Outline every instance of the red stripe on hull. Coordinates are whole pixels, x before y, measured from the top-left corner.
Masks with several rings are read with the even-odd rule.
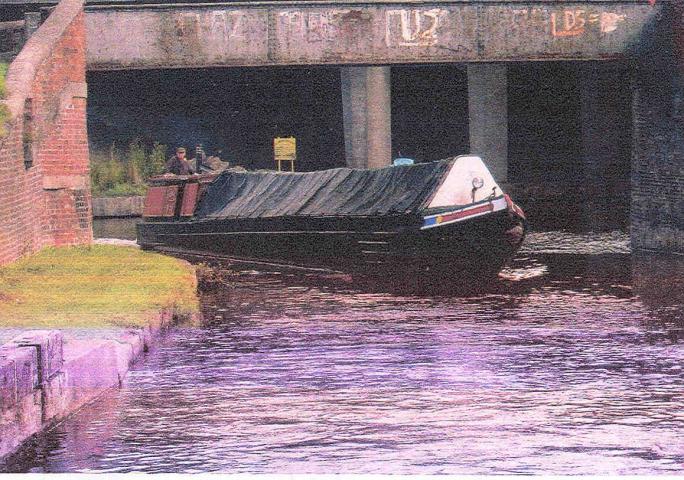
[[[463,218],[481,213],[492,212],[494,207],[492,203],[488,203],[479,207],[454,213],[447,215],[441,216],[441,220],[439,223],[447,222]]]

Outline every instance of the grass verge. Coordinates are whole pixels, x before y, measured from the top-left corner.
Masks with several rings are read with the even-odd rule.
[[[0,62],[0,100],[4,99],[6,95],[5,79],[7,71],[9,65],[5,63]],[[4,104],[0,104],[0,138],[6,134],[6,130],[5,125],[9,117],[9,110]]]
[[[198,312],[195,269],[188,264],[177,259],[128,247],[94,245],[78,247],[48,248],[35,255],[0,268],[0,328],[95,328],[123,326],[145,326],[151,314],[158,312],[161,308],[175,306],[184,313]]]

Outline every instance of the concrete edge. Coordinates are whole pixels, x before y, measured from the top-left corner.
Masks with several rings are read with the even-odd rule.
[[[28,331],[0,347],[0,464],[4,463],[24,445],[38,434],[52,428],[86,405],[94,401],[111,388],[120,388],[127,373],[139,358],[152,347],[164,332],[177,322],[195,317],[200,314],[184,314],[175,307],[163,309],[151,317],[148,325],[142,328],[125,329],[113,339],[71,340],[65,343],[62,332],[58,330],[44,330]]]
[[[93,197],[92,201],[93,217],[98,218],[136,217],[142,216],[145,196],[125,196],[123,197]]]
[[[30,95],[30,91],[39,66],[50,57],[53,48],[76,17],[83,9],[84,0],[61,0],[46,20],[30,38],[9,67],[5,81],[7,93],[7,98],[0,102],[6,104],[10,113],[9,124],[23,115],[24,101]]]

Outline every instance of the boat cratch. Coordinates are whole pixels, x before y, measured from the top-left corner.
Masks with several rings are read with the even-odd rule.
[[[302,173],[262,171],[253,172],[228,170],[215,174],[184,176],[165,175],[151,179],[144,207],[143,220],[137,227],[138,243],[145,249],[176,250],[231,258],[238,261],[263,262],[347,272],[387,275],[423,273],[444,277],[480,278],[495,276],[523,242],[526,220],[521,209],[503,192],[479,156],[460,156],[440,161],[365,170],[344,168]]]

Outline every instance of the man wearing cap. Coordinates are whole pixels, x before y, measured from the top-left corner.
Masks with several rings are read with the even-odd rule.
[[[169,159],[165,166],[166,172],[178,175],[186,175],[193,174],[194,172],[185,156],[186,155],[186,151],[184,147],[178,147],[176,150],[176,154]]]

